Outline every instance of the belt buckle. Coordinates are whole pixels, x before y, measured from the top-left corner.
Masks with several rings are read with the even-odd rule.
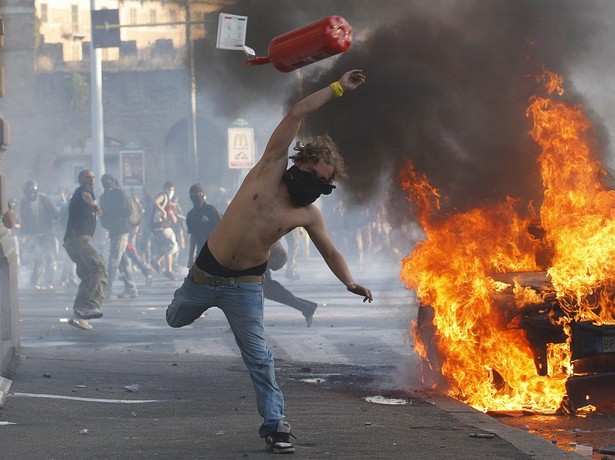
[[[211,276],[212,284],[212,285],[216,286],[220,286],[224,285],[224,280],[226,280],[222,277]]]

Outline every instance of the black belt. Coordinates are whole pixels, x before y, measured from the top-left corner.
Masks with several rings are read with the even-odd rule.
[[[193,264],[191,271],[192,275],[192,281],[199,284],[206,284],[214,286],[231,286],[243,283],[256,282],[264,282],[264,275],[248,275],[236,277],[222,277],[209,275]]]

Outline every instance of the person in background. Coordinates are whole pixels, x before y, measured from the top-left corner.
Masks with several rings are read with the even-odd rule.
[[[2,224],[0,227],[5,226],[6,231],[2,230],[0,232],[9,241],[8,245],[15,249],[16,256],[16,264],[19,268],[20,263],[19,240],[17,234],[20,227],[19,217],[15,211],[16,205],[16,200],[11,196],[8,201],[8,208],[2,216]],[[6,256],[9,246],[3,248]]]
[[[258,412],[264,418],[258,432],[273,453],[295,453],[295,448],[290,439],[290,424],[285,420],[283,395],[276,381],[273,357],[266,343],[263,319],[263,282],[271,249],[275,242],[296,227],[304,227],[330,269],[350,292],[363,297],[363,301],[372,301],[372,294],[370,290],[355,282],[342,254],[336,249],[326,231],[322,214],[312,203],[322,194],[330,194],[335,187],[331,182],[345,177],[343,159],[328,136],[322,136],[296,148],[297,153],[291,157],[295,165],[288,169],[288,150],[304,119],[327,102],[357,88],[366,80],[362,70],[348,71],[336,82],[309,95],[295,104],[277,126],[269,140],[261,158],[248,174],[201,251],[180,288],[176,290],[166,314],[167,323],[172,327],[182,327],[193,323],[209,308],[216,306],[225,314],[253,383],[256,395]]]
[[[306,321],[307,327],[311,326],[313,320],[313,316],[317,308],[318,304],[309,300],[297,297],[293,294],[280,283],[272,278],[271,271],[275,271],[279,270],[287,263],[288,259],[287,253],[279,241],[272,246],[267,268],[264,274],[264,280],[263,287],[264,297],[279,303],[287,305],[300,311],[303,315]]]
[[[302,237],[300,228],[296,228],[284,236],[287,243],[288,249],[285,277],[289,280],[295,281],[300,279],[300,276],[297,270],[297,260]]]
[[[85,330],[93,329],[91,324],[86,320],[103,317],[101,307],[104,300],[107,284],[107,275],[104,259],[93,244],[93,236],[95,232],[98,217],[101,213],[101,209],[98,205],[94,192],[95,177],[92,170],[87,169],[80,172],[78,177],[79,187],[74,191],[68,206],[68,219],[64,241],[64,247],[70,258],[76,265],[76,272],[81,281],[73,305],[73,317],[69,320],[69,324]]]
[[[100,220],[101,226],[109,232],[109,252],[107,270],[108,280],[105,297],[110,300],[116,274],[119,269],[125,290],[117,296],[121,299],[131,299],[139,297],[136,284],[133,279],[126,250],[132,225],[130,219],[132,210],[129,198],[120,186],[118,181],[110,174],[104,174],[101,179],[104,190],[100,197],[100,206],[102,210]]]
[[[31,286],[36,289],[52,289],[54,276],[57,269],[57,261],[59,246],[54,229],[55,222],[60,218],[60,210],[54,205],[46,194],[39,191],[38,184],[33,180],[29,180],[24,183],[23,188],[24,197],[21,201],[20,208],[21,230],[20,228],[21,248],[28,253],[28,257],[32,262]]]
[[[13,197],[8,198],[8,209],[2,217],[3,224],[7,229],[11,229],[15,231],[19,230],[21,226],[20,221],[19,215],[16,211],[17,203],[16,199]]]
[[[200,183],[196,183],[190,186],[189,193],[190,199],[193,203],[193,207],[187,214],[186,219],[187,231],[189,235],[188,268],[191,268],[194,262],[195,255],[199,253],[211,233],[220,221],[221,217],[217,209],[212,205],[207,203],[204,188]]]
[[[172,226],[172,228],[175,234],[178,245],[178,250],[173,257],[173,271],[178,277],[179,273],[179,263],[180,257],[184,256],[187,251],[186,237],[186,216],[184,213],[176,193],[171,200],[172,209],[176,219]]]
[[[177,253],[179,248],[173,226],[177,222],[177,218],[174,213],[172,199],[175,192],[174,184],[170,182],[165,182],[163,191],[156,196],[153,201],[152,229],[154,238],[158,251],[153,263],[154,267],[163,272],[164,276],[172,280],[176,280],[176,276],[173,269],[174,257]]]
[[[145,283],[148,287],[152,284],[154,271],[152,267],[140,253],[137,249],[139,239],[143,237],[143,229],[146,228],[142,225],[144,217],[144,209],[139,199],[135,196],[127,195],[131,206],[130,222],[131,226],[125,253],[127,257],[128,265],[128,270],[133,270],[133,264],[140,270],[145,278]]]
[[[79,280],[76,274],[76,266],[65,251],[59,251],[60,280],[60,287],[77,287],[79,284]],[[57,225],[58,231],[64,232],[68,222],[68,206],[73,193],[70,190],[64,189],[60,191],[60,198],[57,203],[57,205],[60,211],[60,216]]]

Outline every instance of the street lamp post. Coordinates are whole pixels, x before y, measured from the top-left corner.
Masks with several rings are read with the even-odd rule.
[[[195,64],[194,57],[194,47],[192,41],[190,4],[186,1],[185,5],[186,19],[186,45],[189,62],[190,82],[190,123],[188,123],[189,129],[188,128],[189,135],[188,137],[190,146],[189,147],[191,156],[194,166],[192,169],[192,178],[194,182],[198,181],[199,171],[198,151],[197,132],[196,101],[196,94],[197,90],[196,85]]]
[[[90,75],[91,101],[92,159],[92,169],[95,175],[99,179],[105,173],[104,156],[104,140],[103,117],[102,92],[101,48],[95,48],[94,39],[94,23],[92,20],[92,31],[90,43]],[[95,0],[90,0],[91,11],[95,11]]]
[[[192,179],[198,180],[198,172],[199,168],[197,138],[196,95],[196,75],[191,25],[196,24],[202,25],[202,23],[192,23],[191,18],[190,1],[184,0],[184,5],[186,17],[184,22],[173,22],[150,24],[142,24],[120,25],[118,10],[95,10],[95,0],[90,0],[92,15],[92,39],[90,44],[91,70],[91,94],[92,144],[93,170],[96,176],[100,177],[105,172],[104,159],[104,140],[102,94],[102,80],[100,48],[120,46],[121,40],[119,33],[120,28],[133,27],[145,27],[169,25],[186,25],[186,49],[189,62],[190,84],[189,123],[187,122],[187,134],[189,155],[192,173]]]

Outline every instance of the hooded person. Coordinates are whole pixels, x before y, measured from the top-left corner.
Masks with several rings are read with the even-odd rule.
[[[195,183],[189,187],[189,195],[193,206],[186,216],[186,221],[187,231],[189,235],[188,268],[192,267],[196,256],[202,248],[212,232],[220,221],[221,217],[217,209],[212,205],[207,203],[204,187],[199,183]]]

